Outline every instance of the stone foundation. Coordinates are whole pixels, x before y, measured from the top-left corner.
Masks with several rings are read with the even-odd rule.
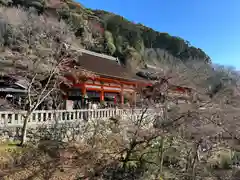
[[[82,122],[72,122],[61,124],[43,125],[35,127],[31,127],[33,126],[27,128],[27,140],[32,142],[36,142],[40,140],[49,139],[58,141],[62,141],[64,142],[78,140],[82,137],[83,133],[83,130],[86,123]],[[22,133],[22,127],[0,127],[0,142],[13,141],[17,141],[21,139]]]

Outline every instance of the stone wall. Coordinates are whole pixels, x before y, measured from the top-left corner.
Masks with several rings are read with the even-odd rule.
[[[34,127],[32,126],[27,129],[27,137],[28,141],[35,142],[39,141],[40,140],[48,139],[66,142],[67,141],[71,141],[80,139],[83,134],[85,123],[81,121],[77,122],[76,120],[76,122],[62,123],[60,124],[42,125]],[[1,142],[8,141],[16,141],[21,139],[22,131],[22,127],[0,127],[0,140]]]
[[[96,125],[101,126],[106,132],[107,130],[104,126],[109,127],[112,121],[110,120],[115,117],[122,120],[131,121],[136,121],[136,119],[141,117],[137,111],[133,113],[132,115],[130,111],[125,114],[117,115],[113,114],[106,117],[93,118],[88,120],[78,119],[65,118],[64,121],[60,120],[55,122],[54,120],[50,121],[41,121],[33,123],[32,122],[28,123],[27,134],[27,140],[34,142],[45,139],[51,140],[55,140],[64,142],[71,141],[78,141],[84,138],[82,136],[91,136],[92,131],[96,128]],[[21,123],[17,124],[13,123],[8,123],[4,124],[0,124],[0,142],[7,141],[16,141],[21,139],[22,125]],[[151,120],[155,118],[156,112],[150,114],[145,114],[146,118]],[[16,121],[12,120],[14,122]]]

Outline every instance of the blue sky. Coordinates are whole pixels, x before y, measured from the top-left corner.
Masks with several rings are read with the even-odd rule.
[[[171,35],[178,36],[189,41],[193,45],[203,49],[212,59],[214,63],[234,66],[238,69],[240,69],[240,0],[146,0],[77,0],[86,7],[94,9],[103,9],[121,15],[134,22],[143,24],[161,32],[167,32]]]

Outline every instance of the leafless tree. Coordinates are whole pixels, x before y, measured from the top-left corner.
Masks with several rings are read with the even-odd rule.
[[[207,103],[195,102],[188,105],[177,105],[170,107],[168,105],[171,99],[166,98],[165,102],[161,104],[161,112],[159,106],[152,100],[157,100],[160,93],[165,93],[169,87],[166,81],[158,81],[154,86],[155,89],[148,95],[151,97],[145,98],[142,102],[142,107],[136,111],[136,108],[125,110],[125,114],[120,117],[114,117],[108,120],[91,120],[86,123],[84,132],[81,140],[65,144],[64,148],[45,148],[44,152],[53,153],[52,149],[59,154],[57,164],[50,166],[38,166],[42,169],[49,169],[56,172],[58,168],[70,173],[70,169],[74,170],[75,175],[80,172],[79,177],[93,179],[105,178],[124,179],[133,179],[144,178],[149,179],[160,178],[168,178],[171,176],[176,179],[203,179],[206,177],[221,177],[220,171],[214,169],[215,166],[225,172],[230,172],[226,168],[229,162],[221,159],[213,163],[213,156],[221,150],[232,152],[235,148],[234,143],[238,140],[237,127],[237,120],[238,114],[231,104],[223,106],[219,102],[215,97],[225,96],[223,89],[217,93],[214,97],[208,99],[209,103],[213,107],[205,109]],[[50,145],[42,144],[41,147],[50,147]],[[51,161],[57,158],[51,155]],[[207,167],[212,166],[211,172]],[[142,99],[146,94],[141,94]],[[213,106],[213,102],[219,106]],[[68,165],[61,164],[68,162]],[[228,175],[230,179],[233,175]],[[224,176],[225,179],[229,178]],[[165,78],[167,79],[167,73]]]
[[[65,148],[59,148],[59,142],[55,147],[45,143],[39,144],[34,160],[29,157],[26,162],[35,162],[37,166],[32,166],[28,164],[24,167],[38,173],[44,173],[46,179],[50,179],[54,171],[66,171],[60,175],[70,172],[75,176],[80,172],[79,177],[93,179],[105,178],[124,179],[137,179],[141,176],[147,179],[153,179],[172,176],[176,179],[202,179],[207,176],[221,178],[223,172],[227,174],[228,170],[224,169],[226,164],[228,168],[232,167],[231,162],[221,161],[212,163],[213,156],[222,149],[237,152],[239,139],[238,121],[239,117],[239,78],[238,73],[230,69],[213,67],[208,64],[193,61],[188,63],[178,62],[166,62],[161,71],[156,73],[161,77],[150,89],[138,91],[142,99],[141,108],[137,110],[135,108],[126,110],[121,117],[114,117],[108,120],[100,120],[90,121],[85,124],[81,140],[63,144]],[[71,69],[73,71],[72,75],[77,79],[81,76],[86,76],[89,72],[69,66],[80,54],[71,48],[74,44],[74,38],[64,24],[46,20],[18,9],[2,9],[1,31],[6,39],[1,39],[3,46],[1,56],[6,59],[4,66],[5,73],[17,74],[27,77],[30,81],[28,88],[28,101],[30,105],[24,118],[23,139],[21,144],[25,143],[27,123],[32,113],[39,105],[45,99],[52,93],[59,92],[59,84],[68,82],[64,77],[65,73]],[[193,101],[189,104],[177,104],[169,107],[170,102],[175,102],[179,96],[168,96],[173,85],[191,87],[193,92],[199,95],[199,101]],[[19,13],[13,17],[8,11]],[[221,171],[215,170],[212,166],[217,166]],[[165,101],[159,100],[165,95]],[[234,176],[230,174],[225,180]],[[37,86],[41,80],[45,81]],[[9,48],[3,45],[7,43]],[[211,171],[208,170],[211,165]]]
[[[1,53],[8,63],[3,65],[4,67],[4,73],[13,76],[21,76],[29,80],[26,102],[28,104],[26,116],[24,118],[24,124],[22,130],[22,139],[21,144],[23,145],[26,141],[27,123],[32,114],[46,98],[48,98],[51,94],[55,93],[61,94],[60,84],[70,85],[72,83],[65,78],[65,73],[69,73],[77,80],[81,80],[83,77],[95,75],[94,74],[83,69],[74,67],[81,53],[77,51],[77,47],[72,48],[74,45],[74,35],[63,22],[59,22],[53,19],[47,19],[32,13],[27,12],[21,9],[7,8],[1,8],[2,30],[3,44],[2,49],[3,53]],[[7,49],[4,45],[8,44]]]
[[[180,104],[170,107],[168,106],[169,102],[175,101],[180,96],[165,97],[165,104],[162,104],[163,112],[165,112],[164,121],[158,123],[158,127],[161,129],[165,129],[168,135],[177,137],[177,141],[181,141],[188,146],[181,148],[186,150],[187,153],[185,158],[188,162],[184,171],[180,170],[174,173],[181,177],[181,178],[194,179],[202,178],[199,176],[215,176],[213,175],[206,175],[206,169],[202,167],[204,162],[208,161],[209,157],[205,156],[203,152],[207,151],[210,155],[212,153],[221,147],[226,149],[230,148],[233,153],[234,149],[232,145],[238,141],[238,124],[237,120],[239,116],[238,113],[238,92],[239,74],[231,68],[211,66],[208,64],[193,61],[189,63],[176,63],[168,62],[160,67],[164,67],[156,73],[161,77],[153,86],[153,88],[148,89],[148,97],[154,100],[158,99],[161,95],[169,95],[167,92],[171,89],[171,85],[176,85],[188,87],[191,87],[193,93],[197,93],[199,101],[191,101],[191,104]],[[166,171],[172,168],[168,167]]]

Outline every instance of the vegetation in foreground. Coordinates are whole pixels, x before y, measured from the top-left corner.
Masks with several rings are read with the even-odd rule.
[[[196,88],[198,96],[187,109],[183,110],[178,106],[168,108],[168,104],[175,99],[166,99],[163,109],[164,117],[154,117],[147,121],[141,116],[133,122],[130,114],[122,120],[89,122],[85,124],[85,131],[77,132],[82,138],[78,140],[70,139],[67,144],[61,139],[55,139],[55,135],[46,129],[46,134],[52,134],[52,136],[42,136],[41,141],[34,145],[14,148],[10,148],[12,152],[1,151],[1,156],[5,158],[5,163],[9,165],[1,169],[1,178],[6,179],[88,179],[172,179],[187,180],[194,179],[231,180],[238,178],[239,171],[233,166],[238,164],[238,150],[239,88],[239,74],[233,70],[222,67],[213,67],[202,61],[177,62],[172,58],[168,59],[165,55],[159,57],[158,62],[168,69],[164,74],[167,79],[171,77],[171,81],[181,81]],[[38,94],[30,101],[35,102],[41,101],[48,96],[52,96],[59,91],[58,83],[48,83],[42,87],[40,81],[51,75],[53,82],[63,82],[62,75],[66,66],[59,66],[59,58],[64,63],[70,53],[73,60],[79,55],[74,50],[73,46],[93,47],[97,48],[97,35],[93,41],[78,37],[72,26],[66,25],[66,22],[50,18],[41,13],[45,12],[47,8],[37,8],[38,3],[24,5],[24,1],[20,1],[24,7],[35,7],[39,11],[30,8],[29,10],[18,8],[1,8],[1,62],[1,71],[7,74],[21,75],[34,82],[30,90]],[[143,103],[143,114],[145,108],[150,106],[155,112],[159,110],[151,100],[157,101],[160,94],[164,94],[166,89],[163,82],[156,82],[155,91]],[[89,16],[92,12],[79,6],[79,10],[87,11]],[[37,104],[32,104],[35,105],[28,110],[29,114],[33,111]],[[206,97],[203,103],[201,97]],[[69,13],[75,11],[70,8]],[[106,42],[99,45],[105,46]],[[71,45],[68,49],[66,45]]]

